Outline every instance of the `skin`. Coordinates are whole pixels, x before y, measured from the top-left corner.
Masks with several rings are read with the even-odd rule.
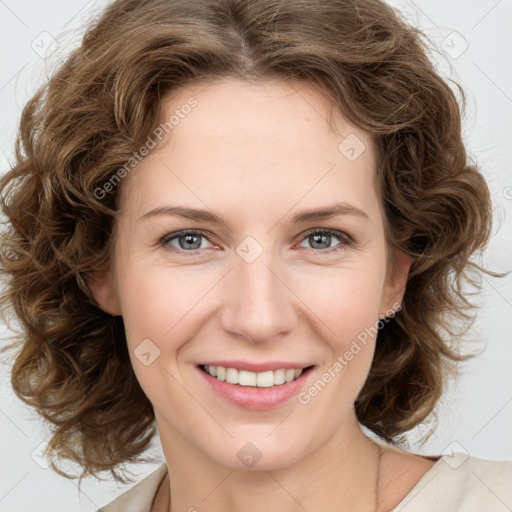
[[[411,260],[397,251],[397,265],[389,264],[379,194],[375,184],[375,155],[369,135],[352,126],[337,112],[338,134],[331,131],[326,119],[328,104],[323,95],[308,85],[272,82],[256,85],[229,78],[177,90],[162,102],[162,121],[193,96],[199,103],[122,182],[112,267],[97,273],[89,284],[100,307],[111,314],[123,316],[133,370],[153,406],[170,477],[160,486],[154,510],[169,511],[195,510],[228,511],[374,511],[378,458],[375,444],[362,432],[352,406],[368,375],[376,341],[370,335],[367,345],[306,405],[294,398],[278,408],[255,412],[231,404],[210,390],[196,372],[198,362],[217,359],[242,359],[256,362],[278,360],[307,362],[316,365],[303,389],[309,388],[366,328],[373,326],[402,301]],[[433,464],[431,460],[384,446],[379,483],[379,511],[396,506]],[[155,208],[178,204],[217,212],[229,222],[228,227],[164,214],[140,218]],[[325,220],[291,224],[291,217],[304,209],[324,207],[340,200],[362,210],[366,216],[345,214]],[[188,242],[201,244],[200,250],[188,249],[186,240],[158,244],[167,234],[189,229],[205,230],[208,235]],[[347,135],[355,134],[367,148],[352,162],[337,148]],[[149,366],[142,364],[133,351],[147,338],[161,351]],[[237,253],[237,247],[250,235],[263,252],[250,264]],[[348,234],[355,243],[334,236],[317,244],[307,232],[313,228],[332,229]],[[236,455],[250,441],[262,455],[253,467],[246,467]],[[325,254],[333,246],[340,250]]]

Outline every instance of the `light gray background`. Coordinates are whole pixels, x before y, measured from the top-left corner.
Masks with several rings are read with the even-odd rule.
[[[509,270],[512,263],[512,0],[464,0],[389,1],[404,12],[412,23],[421,27],[438,49],[431,55],[441,73],[461,83],[467,93],[467,112],[464,121],[464,135],[470,155],[483,167],[492,192],[496,222],[492,242],[485,255],[485,263],[497,270]],[[478,457],[499,460],[512,460],[512,338],[512,278],[494,279],[485,277],[483,290],[477,301],[481,308],[471,333],[474,339],[487,344],[485,352],[476,360],[465,364],[465,375],[453,384],[438,406],[440,425],[435,433],[423,447],[417,443],[418,436],[426,430],[422,425],[410,433],[410,450],[418,453],[433,454],[462,451]],[[79,41],[86,21],[108,3],[104,0],[54,0],[48,2],[0,0],[0,135],[0,168],[3,173],[12,161],[15,136],[22,106],[60,61]],[[75,481],[66,479],[46,468],[38,453],[50,434],[39,418],[14,396],[8,382],[8,368],[0,365],[0,512],[36,511],[45,512],[93,511],[127,488],[108,480],[101,482],[91,479],[85,481],[80,495]],[[153,464],[133,468],[140,479],[157,466]],[[161,456],[158,438],[151,452]],[[2,340],[7,333],[4,326],[0,326]]]

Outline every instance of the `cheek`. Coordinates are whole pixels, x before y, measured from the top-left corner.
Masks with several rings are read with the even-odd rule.
[[[200,325],[200,319],[206,321],[204,309],[208,301],[205,295],[218,281],[217,273],[204,271],[193,268],[181,268],[171,269],[163,265],[139,264],[135,261],[126,263],[118,285],[119,294],[122,296],[121,305],[128,345],[131,352],[145,339],[149,339],[161,349],[162,359],[174,359],[179,348],[196,333]]]
[[[382,291],[383,276],[373,268],[352,266],[352,268],[332,269],[327,273],[319,274],[303,281],[298,293],[306,298],[305,303],[315,314],[319,318],[326,329],[325,332],[343,346],[346,340],[356,336],[362,330],[374,324],[378,317]]]
[[[197,302],[202,295],[196,287],[192,286],[189,279],[180,279],[180,272],[166,273],[161,269],[137,267],[126,266],[127,272],[117,288],[122,296],[122,311],[128,349],[132,367],[139,383],[145,394],[153,404],[158,404],[163,400],[169,400],[169,394],[179,401],[182,394],[177,383],[180,379],[176,372],[180,370],[177,360],[180,349],[193,337],[198,324],[195,320]],[[185,407],[184,403],[180,402],[180,407]]]
[[[307,412],[302,421],[303,428],[307,431],[318,431],[320,421],[323,435],[329,436],[334,434],[350,410],[365,383],[372,363],[377,332],[380,292],[382,285],[381,275],[369,269],[359,271],[354,268],[338,273],[338,279],[331,279],[324,289],[328,293],[321,294],[317,291],[308,297],[309,303],[314,310],[322,313],[322,320],[329,328],[326,335],[318,340],[319,348],[328,347],[324,363],[315,380],[299,394],[298,399]]]

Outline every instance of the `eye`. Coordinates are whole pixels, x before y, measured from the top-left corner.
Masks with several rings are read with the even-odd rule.
[[[319,252],[322,254],[338,251],[353,245],[353,239],[346,233],[337,230],[325,229],[319,229],[317,228],[302,235],[302,240],[309,241],[313,249],[310,250],[319,249],[314,252]],[[333,238],[336,238],[342,242],[332,247],[328,247],[333,240]]]
[[[194,253],[194,252],[204,248],[201,241],[201,237],[207,240],[206,232],[195,230],[187,230],[167,235],[158,242],[167,249],[170,245],[171,250]],[[178,247],[172,243],[176,241]]]
[[[336,230],[318,228],[309,231],[302,235],[301,241],[311,240],[312,248],[310,250],[320,254],[324,254],[342,250],[348,246],[354,245],[353,239],[346,233]],[[162,238],[158,243],[163,247],[176,252],[187,252],[194,254],[206,248],[201,241],[208,240],[208,233],[200,230],[185,230],[179,232],[171,233]],[[329,247],[334,237],[341,241],[333,247]]]

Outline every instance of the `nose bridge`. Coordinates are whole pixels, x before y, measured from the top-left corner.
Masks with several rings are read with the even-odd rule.
[[[263,248],[262,244],[251,237],[247,237],[238,247],[228,286],[228,298],[221,316],[223,327],[231,333],[241,335],[253,342],[263,342],[271,339],[286,331],[291,329],[296,321],[296,316],[293,301],[293,293],[288,289],[277,258],[270,247]]]

